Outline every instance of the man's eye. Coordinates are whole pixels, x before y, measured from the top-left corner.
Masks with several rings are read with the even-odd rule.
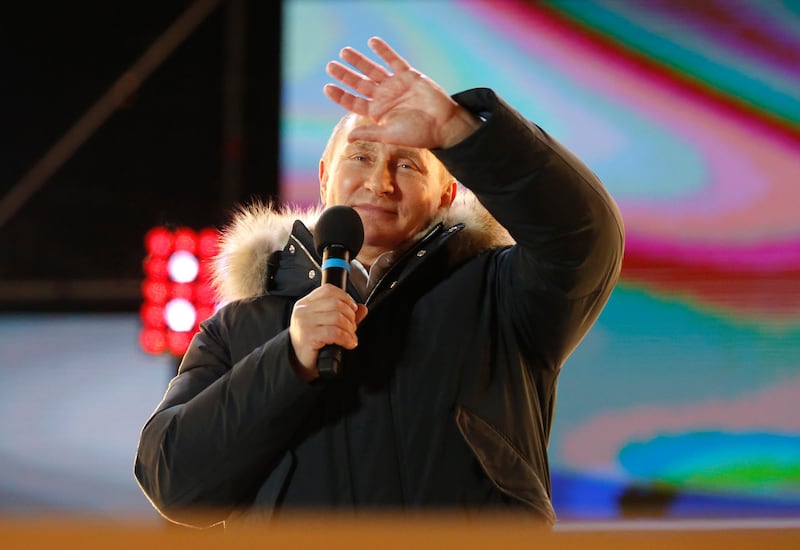
[[[414,170],[417,170],[417,167],[413,164],[405,162],[398,163],[398,168]]]
[[[370,159],[366,156],[362,155],[355,155],[351,157],[353,160],[361,162],[366,162]]]

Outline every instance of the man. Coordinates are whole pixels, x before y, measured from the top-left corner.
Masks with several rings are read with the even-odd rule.
[[[320,259],[312,247],[313,224],[318,213],[276,213],[258,205],[242,212],[226,233],[217,268],[219,287],[230,303],[202,325],[158,408],[142,431],[134,472],[142,488],[160,512],[174,521],[200,525],[274,515],[276,511],[315,508],[373,509],[525,507],[544,522],[554,522],[546,448],[555,405],[557,376],[563,363],[598,316],[619,275],[623,246],[622,224],[615,205],[591,171],[542,130],[519,115],[488,89],[473,90],[451,97],[376,37],[368,43],[390,69],[347,47],[340,55],[353,69],[332,61],[327,72],[344,86],[326,85],[325,94],[350,112],[336,128],[320,163],[320,187],[323,206],[352,205],[364,222],[365,238],[347,291],[320,283]],[[317,355],[326,343],[346,349],[341,376],[331,381],[317,380]],[[472,192],[456,188],[455,178]]]

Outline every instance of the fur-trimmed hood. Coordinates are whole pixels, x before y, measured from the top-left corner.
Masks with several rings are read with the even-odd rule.
[[[220,250],[213,263],[213,282],[218,295],[223,302],[227,302],[259,296],[265,293],[268,257],[274,252],[283,249],[291,233],[294,222],[299,219],[313,233],[316,222],[324,208],[320,206],[303,209],[288,207],[276,210],[260,201],[240,208],[234,213],[232,221],[222,230]],[[473,256],[489,248],[513,244],[513,240],[508,233],[479,202],[473,193],[461,186],[453,204],[434,220],[433,225],[442,222],[446,228],[462,222],[465,228],[453,237],[457,241],[456,254],[464,258]],[[428,228],[417,237],[421,237],[431,229]]]

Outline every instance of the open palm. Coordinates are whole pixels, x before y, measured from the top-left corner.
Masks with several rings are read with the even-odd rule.
[[[327,72],[352,92],[333,84],[326,85],[324,89],[326,95],[333,101],[351,112],[369,119],[375,124],[360,125],[348,135],[349,140],[377,141],[419,148],[433,148],[451,146],[473,130],[477,123],[436,83],[412,67],[385,42],[381,38],[374,37],[369,40],[369,47],[386,62],[392,72],[351,47],[344,48],[340,54],[342,59],[357,70],[352,69],[336,61],[329,62]]]

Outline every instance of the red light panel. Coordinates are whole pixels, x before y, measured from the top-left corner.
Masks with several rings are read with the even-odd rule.
[[[140,345],[145,352],[155,354],[168,353],[179,356],[184,354],[200,323],[213,315],[217,307],[216,294],[211,285],[211,262],[218,251],[219,233],[215,228],[204,228],[197,232],[185,226],[174,230],[163,227],[156,227],[147,232],[144,239],[147,255],[143,262],[145,279],[142,285],[143,304],[139,313],[143,324],[140,336]],[[164,308],[169,301],[177,298],[188,300],[197,313],[194,325],[189,331],[175,331],[168,328]],[[178,283],[171,280],[168,268],[169,258],[177,251],[185,251],[194,255],[199,265],[198,275],[192,282]]]
[[[199,324],[213,315],[215,311],[215,306],[198,306],[197,309],[197,319],[196,326],[199,331]]]
[[[191,283],[175,283],[171,285],[170,294],[170,298],[181,298],[193,302],[193,298],[195,293],[194,290],[196,285]]]
[[[170,231],[162,227],[158,227],[149,231],[145,237],[145,243],[148,254],[152,256],[165,257],[169,255],[173,248],[174,237]]]
[[[205,258],[213,258],[218,253],[219,241],[219,234],[216,230],[210,229],[201,230],[198,235],[197,250],[198,256]]]
[[[169,286],[167,283],[160,280],[146,279],[142,286],[142,293],[146,303],[164,304],[169,299]]]
[[[144,271],[149,281],[152,280],[165,282],[169,279],[168,268],[168,262],[165,257],[155,256],[148,256],[144,262]]]
[[[175,355],[180,355],[184,354],[195,332],[182,332],[168,331],[166,335],[167,347],[169,351]]]
[[[194,303],[201,307],[204,305],[214,305],[216,301],[216,294],[210,284],[199,284],[195,286]]]
[[[166,321],[164,315],[164,306],[150,302],[146,302],[142,307],[140,311],[140,315],[145,327],[151,328],[162,329],[166,327]]]
[[[164,331],[151,328],[145,328],[140,335],[140,344],[144,351],[148,353],[155,354],[163,353],[166,349],[166,337]]]
[[[186,228],[181,228],[176,231],[174,247],[175,250],[183,250],[194,253],[197,247],[197,238],[196,234],[193,230]]]
[[[212,277],[212,271],[213,265],[210,259],[201,260],[199,264],[199,269],[197,279],[203,281],[210,281]]]

